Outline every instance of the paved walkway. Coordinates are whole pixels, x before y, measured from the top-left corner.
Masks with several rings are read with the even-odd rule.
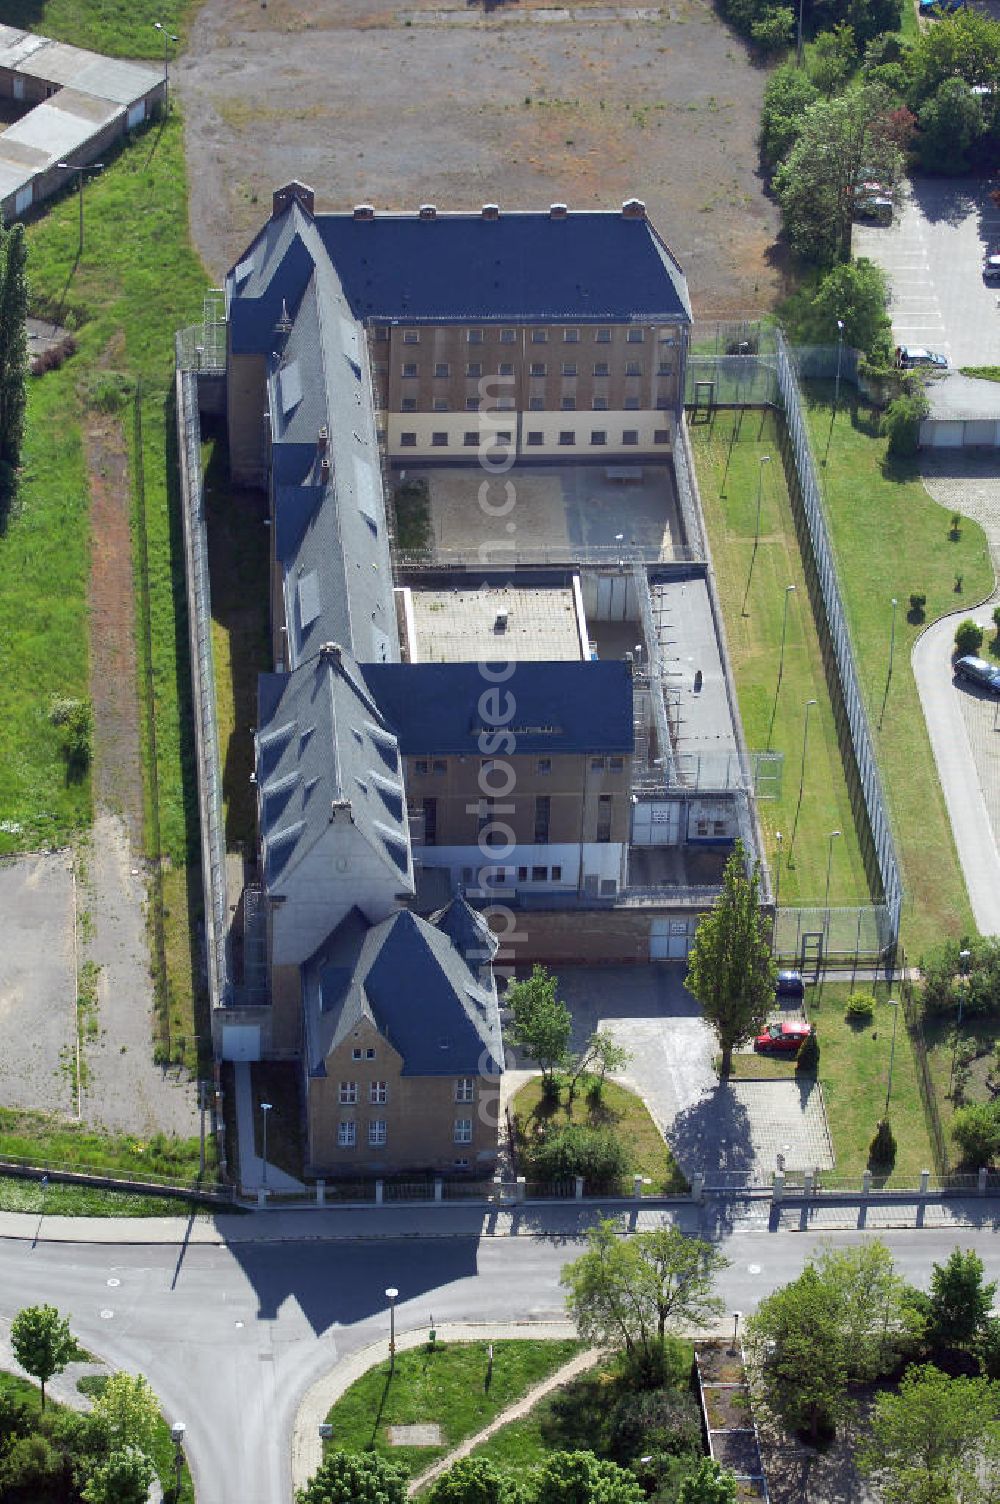
[[[256,1153],[254,1113],[250,1064],[246,1062],[235,1062],[234,1069],[239,1151],[239,1179],[244,1191],[255,1191],[265,1185],[272,1191],[305,1191],[303,1183],[270,1163],[265,1167],[263,1159]]]
[[[594,1366],[602,1357],[602,1349],[590,1348],[577,1355],[532,1389],[518,1401],[500,1412],[487,1426],[467,1439],[412,1480],[408,1486],[408,1494],[412,1497],[460,1460],[468,1456],[480,1445],[508,1424],[527,1415],[543,1397]]]
[[[323,1460],[318,1428],[336,1402],[357,1379],[387,1357],[387,1340],[382,1340],[357,1352],[322,1376],[306,1393],[299,1408],[292,1439],[293,1488],[303,1488]],[[577,1334],[574,1324],[568,1320],[523,1323],[489,1324],[445,1324],[435,1328],[441,1342],[485,1342],[528,1337],[559,1339],[574,1338]],[[567,1379],[575,1363],[574,1373],[589,1365],[581,1360],[597,1361],[597,1353],[580,1355],[524,1398],[532,1403],[543,1393]],[[396,1343],[397,1351],[413,1350],[427,1341],[427,1331],[422,1328],[398,1334]],[[484,1438],[487,1432],[483,1431],[469,1441],[467,1450],[458,1449],[440,1462],[439,1472]],[[513,1417],[519,1407],[515,1406],[496,1419],[491,1429]],[[437,1474],[429,1470],[418,1482],[427,1481]]]

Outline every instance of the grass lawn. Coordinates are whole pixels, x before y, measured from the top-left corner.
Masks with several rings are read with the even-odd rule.
[[[0,1176],[0,1211],[31,1213],[39,1216],[152,1217],[187,1217],[193,1212],[219,1212],[219,1206],[203,1202],[104,1190],[94,1187],[53,1182],[43,1190],[39,1182]],[[242,1214],[240,1207],[227,1208],[225,1214]]]
[[[742,718],[750,749],[772,748],[785,754],[781,797],[758,804],[770,866],[775,870],[776,831],[784,835],[779,894],[784,905],[823,904],[830,832],[839,829],[843,835],[834,841],[830,878],[831,905],[867,903],[870,896],[861,855],[809,596],[780,455],[778,420],[773,414],[747,411],[738,425],[738,414],[717,410],[710,422],[691,425],[698,479],[717,578]],[[810,712],[807,756],[801,811],[789,861],[801,766],[806,701],[818,701]],[[786,589],[790,584],[783,672],[779,691],[778,671]],[[751,574],[759,480],[761,495],[760,541]]]
[[[996,382],[1000,382],[1000,365],[989,365],[985,366],[970,366],[961,368],[961,373],[967,376]]]
[[[870,1143],[885,1106],[894,1011],[887,1001],[888,989],[884,983],[875,985],[876,1007],[872,1021],[862,1026],[851,1024],[843,1012],[852,988],[845,983],[826,983],[811,989],[807,996],[808,1015],[818,1031],[820,1046],[820,1074],[835,1153],[837,1175],[860,1175],[867,1166]],[[922,1169],[935,1169],[917,1084],[915,1061],[900,1004],[896,1039],[889,1118],[897,1141],[897,1156],[892,1179],[905,1184],[915,1184]],[[855,990],[872,991],[872,983],[862,983]]]
[[[197,1138],[182,1139],[158,1133],[148,1140],[94,1131],[85,1126],[39,1112],[0,1107],[0,1156],[53,1162],[63,1167],[166,1177],[178,1181],[193,1181],[198,1177],[199,1143]],[[206,1139],[208,1178],[212,1179],[214,1147],[209,1134]]]
[[[641,1174],[652,1181],[652,1191],[658,1193],[686,1190],[687,1183],[669,1148],[641,1098],[626,1088],[612,1081],[605,1081],[602,1104],[592,1108],[586,1100],[587,1077],[581,1081],[572,1109],[567,1107],[567,1092],[563,1090],[557,1107],[553,1108],[543,1102],[541,1078],[537,1076],[525,1083],[514,1097],[510,1108],[518,1120],[520,1144],[543,1128],[555,1129],[571,1123],[603,1128],[612,1128],[628,1147],[631,1160],[630,1173]]]
[[[523,1340],[495,1341],[492,1383],[486,1390],[487,1364],[486,1343],[438,1344],[396,1354],[395,1374],[390,1378],[387,1358],[356,1381],[331,1409],[326,1419],[334,1428],[331,1446],[351,1452],[373,1450],[397,1463],[413,1477],[466,1438],[482,1429],[498,1414],[582,1350],[578,1340]],[[439,1424],[444,1445],[424,1447],[390,1446],[387,1435],[388,1425]]]
[[[29,29],[65,42],[117,56],[163,60],[163,38],[153,25],[158,19],[170,33],[180,37],[183,46],[187,24],[197,7],[197,0],[121,0],[5,0],[2,10],[2,21],[7,25]]]
[[[893,462],[886,457],[886,442],[875,433],[875,411],[849,388],[832,425],[832,384],[810,382],[805,390],[814,453],[821,462],[829,444],[827,464],[820,466],[830,530],[862,684],[890,806],[906,892],[901,935],[913,956],[943,938],[975,929],[911,668],[909,652],[924,623],[910,619],[908,598],[912,591],[927,594],[926,621],[977,602],[993,590],[993,573],[984,534],[978,524],[964,518],[957,540],[950,537],[950,513],[931,499],[923,487],[914,462]],[[883,716],[893,596],[898,599],[894,669]]]
[[[924,1031],[931,1077],[952,1167],[959,1160],[959,1153],[950,1136],[950,1124],[957,1108],[972,1103],[988,1103],[995,1099],[986,1078],[996,1060],[995,1051],[1000,1039],[1000,1019],[973,1016],[965,1018],[957,1037],[959,1042],[973,1042],[978,1053],[969,1067],[967,1081],[957,1096],[954,1092],[955,1078],[954,1071],[956,1032],[952,1020],[944,1018],[930,1018],[924,1020]]]

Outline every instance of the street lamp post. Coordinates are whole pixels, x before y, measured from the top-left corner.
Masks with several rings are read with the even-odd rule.
[[[835,398],[834,409],[836,413],[839,406],[839,396],[841,376],[841,370],[843,343],[844,320],[837,318],[838,337],[837,356],[835,387]]]
[[[762,455],[759,461],[758,483],[756,503],[756,512],[754,546],[755,552],[759,541],[762,495],[762,486],[764,466],[771,462],[771,455]]]
[[[891,680],[893,669],[896,613],[898,601],[894,596],[891,600],[892,611],[891,622],[890,641],[889,658],[887,679]]]
[[[739,1324],[742,1316],[742,1312],[738,1310],[734,1310],[733,1314],[734,1324],[733,1337],[731,1351],[734,1355],[737,1351],[737,1344]]]
[[[776,831],[776,879],[775,902],[775,909],[777,912],[780,902],[780,893],[781,861],[783,837],[781,831]]]
[[[389,1346],[390,1368],[390,1377],[394,1372],[395,1356],[396,1352],[395,1333],[395,1303],[399,1293],[397,1287],[388,1287],[384,1292],[389,1303],[390,1319],[390,1337]]]
[[[828,858],[826,870],[825,896],[824,900],[825,918],[825,925],[828,936],[829,934],[829,897],[831,877],[833,842],[843,834],[838,828],[830,832],[828,838]]]
[[[618,560],[618,566],[620,569],[623,565],[623,551],[624,533],[616,533],[615,540],[617,546]]]
[[[164,47],[164,107],[165,113],[169,111],[169,75],[168,70],[169,44],[178,42],[178,37],[170,33],[161,22],[157,21],[152,24],[163,35]]]
[[[174,1463],[175,1475],[174,1498],[179,1504],[181,1488],[182,1473],[184,1461],[183,1444],[183,1439],[186,1429],[184,1422],[179,1421],[172,1424],[170,1430],[171,1438],[174,1445]]]
[[[814,697],[805,702],[804,713],[804,725],[800,771],[800,780],[797,799],[797,804],[790,841],[788,863],[789,867],[791,865],[798,820],[803,796],[808,737],[810,709],[818,703]]]
[[[78,256],[82,257],[84,246],[84,177],[86,172],[100,170],[104,164],[100,162],[89,164],[74,164],[67,161],[60,161],[55,165],[62,170],[73,171],[77,173],[78,181],[79,219]]]
[[[957,1028],[961,1027],[963,1017],[965,992],[967,986],[968,968],[972,953],[967,949],[963,949],[959,954],[963,982],[959,995],[959,1006],[957,1022]]]
[[[270,1102],[260,1102],[263,1121],[262,1148],[262,1179],[265,1187],[267,1184],[267,1172],[268,1168],[267,1151],[268,1118],[273,1106]]]
[[[797,590],[795,584],[789,584],[785,588],[782,627],[779,658],[778,684],[780,688],[783,672],[783,665],[786,637],[789,595]]]
[[[896,1037],[896,1031],[898,1019],[899,1005],[898,1000],[889,998],[889,1004],[894,1008],[893,1019],[893,1025],[886,1099],[883,1117],[888,1120],[892,1083]]]

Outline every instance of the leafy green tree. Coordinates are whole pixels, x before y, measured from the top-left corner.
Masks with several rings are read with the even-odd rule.
[[[750,26],[750,34],[752,39],[763,52],[778,52],[787,45],[795,24],[795,16],[791,7],[780,5],[769,5]]]
[[[776,68],[769,78],[765,87],[761,117],[760,149],[764,163],[773,168],[786,156],[797,139],[801,129],[806,109],[819,97],[816,86],[804,71],[789,63]]]
[[[430,1493],[431,1504],[517,1504],[522,1495],[518,1483],[511,1474],[500,1468],[488,1458],[467,1457],[454,1464],[435,1483]]]
[[[679,1345],[677,1372],[669,1376],[677,1381],[675,1386],[640,1391],[626,1390],[616,1402],[609,1418],[610,1450],[615,1460],[625,1464],[644,1453],[665,1456],[699,1456],[702,1449],[701,1417],[686,1380],[690,1378],[690,1358]]]
[[[940,24],[922,30],[913,44],[909,60],[912,83],[909,103],[916,110],[935,94],[946,79],[957,78],[970,87],[982,86],[995,89],[1000,72],[1000,23],[972,8],[965,8]]]
[[[890,403],[881,421],[881,433],[888,438],[887,450],[890,456],[901,458],[912,457],[918,450],[920,425],[929,410],[927,399],[921,389],[906,391]]]
[[[984,631],[974,620],[970,618],[962,621],[958,626],[955,633],[955,647],[960,654],[976,654],[983,643]]]
[[[95,1421],[107,1439],[108,1447],[114,1451],[136,1450],[146,1456],[153,1456],[156,1432],[160,1417],[159,1403],[146,1378],[121,1371],[110,1376],[94,1404],[93,1413]]]
[[[962,78],[949,78],[944,81],[917,113],[920,165],[928,172],[944,174],[962,174],[969,170],[969,150],[985,131],[986,124],[980,99]]]
[[[749,879],[746,875],[746,851],[738,840],[723,873],[722,892],[714,907],[700,918],[689,956],[685,986],[701,1005],[708,1021],[716,1031],[721,1049],[721,1076],[730,1075],[733,1049],[761,1031],[774,1004],[777,972],[759,903],[759,867],[756,863]]]
[[[627,1239],[618,1235],[614,1221],[605,1218],[587,1232],[588,1251],[564,1268],[560,1281],[567,1290],[567,1303],[582,1338],[614,1347],[636,1362],[640,1372],[655,1374],[661,1370],[663,1345],[668,1328],[680,1325],[697,1328],[707,1326],[724,1308],[712,1292],[716,1276],[729,1263],[713,1246],[667,1225],[639,1232]]]
[[[867,257],[854,261],[841,263],[825,274],[810,302],[808,318],[808,335],[818,342],[833,344],[838,337],[837,320],[843,321],[843,339],[846,346],[862,350],[869,358],[888,365],[891,359],[891,323],[887,312],[888,288],[885,272]]]
[[[701,1460],[696,1471],[682,1481],[678,1495],[678,1504],[737,1504],[738,1497],[736,1476],[731,1470],[723,1468],[713,1459],[705,1457]]]
[[[296,1504],[407,1504],[407,1475],[404,1469],[371,1452],[349,1453],[338,1450],[329,1453],[306,1487],[296,1491]]]
[[[935,1264],[932,1269],[930,1295],[930,1314],[927,1337],[936,1349],[973,1349],[990,1316],[998,1282],[984,1282],[984,1264],[973,1250],[963,1251],[957,1247],[944,1264]]]
[[[513,1015],[514,1037],[517,1044],[536,1060],[542,1072],[543,1084],[548,1092],[553,1089],[555,1073],[565,1067],[569,1058],[569,1046],[572,1030],[572,1019],[567,1005],[556,997],[556,979],[544,966],[534,965],[530,979],[510,984],[505,1001]]]
[[[75,1343],[70,1331],[68,1320],[62,1318],[56,1308],[48,1305],[23,1308],[14,1318],[11,1329],[11,1342],[15,1357],[22,1368],[39,1381],[41,1389],[41,1409],[45,1407],[45,1385],[49,1379],[63,1370],[72,1359],[75,1349]]]
[[[958,1108],[953,1115],[951,1126],[952,1135],[960,1152],[961,1162],[964,1167],[974,1169],[991,1166],[1000,1156],[1000,1104],[994,1101],[990,1103],[972,1103]]]
[[[857,48],[853,30],[847,22],[840,22],[830,30],[822,33],[816,38],[809,63],[809,75],[819,92],[828,97],[840,91],[850,77],[857,63]]]
[[[86,1504],[146,1504],[154,1472],[153,1464],[144,1452],[131,1448],[119,1448],[113,1450],[95,1466],[81,1492]]]
[[[557,1452],[550,1453],[536,1474],[535,1504],[644,1504],[645,1494],[633,1475],[612,1462],[597,1458],[594,1453],[587,1451]]]
[[[952,1378],[929,1364],[909,1369],[896,1392],[885,1392],[877,1398],[867,1438],[863,1438],[857,1458],[863,1470],[877,1481],[884,1504],[985,1504],[997,1498],[1000,1487],[1000,1386],[982,1378]]]
[[[774,190],[782,213],[785,232],[794,251],[805,260],[824,266],[849,257],[857,187],[864,173],[892,187],[901,177],[903,156],[889,129],[889,117],[894,105],[891,94],[881,86],[868,83],[829,99],[819,99],[807,109],[797,141],[774,176]]]
[[[22,224],[15,224],[6,232],[0,231],[0,462],[14,468],[19,462],[24,428],[27,370],[27,338],[26,321],[28,310],[27,245]]]
[[[598,1097],[607,1073],[612,1074],[623,1071],[632,1059],[631,1052],[619,1044],[608,1030],[598,1030],[591,1035],[572,1066],[568,1086],[568,1101],[573,1102],[581,1078],[588,1073],[594,1074],[598,1087]]]

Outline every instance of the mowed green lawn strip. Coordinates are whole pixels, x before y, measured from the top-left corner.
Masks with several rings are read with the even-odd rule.
[[[826,492],[826,510],[861,680],[889,801],[906,891],[902,931],[907,950],[913,955],[947,935],[959,935],[975,928],[910,663],[911,648],[924,623],[908,620],[910,593],[926,593],[926,622],[979,601],[991,593],[994,579],[985,537],[979,524],[964,518],[956,542],[949,537],[951,513],[932,500],[921,483],[915,463],[887,461],[885,440],[874,434],[874,410],[843,387],[841,407],[833,424],[827,464],[819,470]],[[823,458],[831,431],[832,389],[828,382],[806,386],[808,417],[815,456]],[[881,728],[879,722],[887,677],[893,596],[898,600],[893,673]]]
[[[5,0],[0,18],[7,25],[24,28],[64,42],[116,56],[163,60],[164,39],[153,24],[158,21],[183,44],[187,27],[200,0]],[[176,50],[171,44],[171,57]]]
[[[184,1182],[197,1178],[199,1165],[199,1141],[195,1137],[184,1139],[158,1133],[145,1140],[135,1136],[94,1131],[85,1125],[40,1112],[0,1107],[0,1157],[57,1164],[61,1167],[112,1173],[119,1171],[141,1176],[147,1174]],[[210,1179],[213,1153],[210,1137],[206,1145]]]
[[[580,1083],[572,1108],[568,1108],[568,1092],[562,1088],[558,1105],[554,1110],[543,1103],[541,1077],[533,1077],[518,1090],[511,1104],[511,1112],[517,1117],[522,1132],[530,1136],[539,1123],[545,1123],[550,1131],[571,1124],[612,1129],[625,1145],[631,1158],[631,1172],[651,1179],[651,1192],[668,1192],[685,1190],[688,1183],[642,1099],[630,1090],[612,1081],[605,1081],[602,1102],[592,1108],[587,1099],[587,1078]]]
[[[189,1217],[192,1212],[216,1212],[220,1209],[214,1204],[187,1199],[105,1190],[95,1187],[51,1181],[44,1189],[38,1181],[0,1176],[0,1211],[34,1214],[40,1217],[50,1215],[91,1217]],[[226,1207],[226,1215],[242,1215],[242,1209]]]
[[[867,1167],[870,1144],[884,1111],[892,1040],[894,1009],[888,1001],[889,992],[885,983],[875,984],[876,1006],[872,1020],[863,1026],[847,1022],[845,1008],[851,985],[837,982],[808,989],[806,1004],[809,1017],[817,1029],[820,1045],[820,1075],[834,1148],[837,1175],[860,1175]],[[922,1169],[935,1169],[916,1079],[916,1066],[900,1003],[894,1056],[889,1117],[898,1146],[892,1181],[915,1185]],[[854,990],[872,993],[873,983],[859,983]]]
[[[492,1380],[487,1391],[487,1342],[437,1344],[433,1350],[426,1346],[396,1354],[395,1374],[390,1378],[387,1358],[356,1381],[331,1409],[326,1419],[333,1427],[332,1447],[351,1452],[373,1450],[404,1467],[412,1477],[481,1429],[584,1348],[578,1340],[539,1340],[495,1341]],[[390,1446],[387,1435],[387,1426],[436,1423],[441,1429],[443,1445],[424,1447]]]
[[[740,414],[718,410],[710,422],[691,425],[698,480],[724,616],[728,646],[746,735],[751,750],[772,748],[785,756],[781,798],[758,801],[771,873],[776,871],[777,831],[784,837],[780,882],[781,905],[824,903],[830,831],[837,830],[830,872],[830,903],[836,907],[870,901],[808,590],[781,459],[777,418],[758,410]],[[790,863],[789,854],[801,771],[806,701],[816,699],[810,715],[802,804]],[[786,586],[797,587],[789,597],[784,662],[779,692],[778,671]],[[758,484],[762,475],[760,540],[751,576]]]

